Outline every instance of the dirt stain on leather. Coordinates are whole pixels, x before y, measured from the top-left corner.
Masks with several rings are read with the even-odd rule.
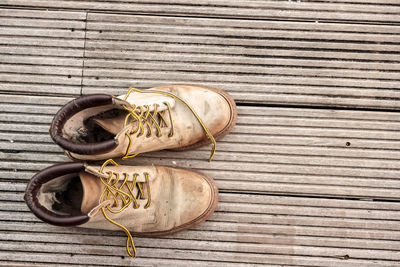
[[[204,106],[204,110],[206,116],[210,111],[210,106],[208,102],[207,101],[203,102],[205,103]]]

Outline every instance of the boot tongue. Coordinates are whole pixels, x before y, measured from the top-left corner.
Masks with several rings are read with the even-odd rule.
[[[94,208],[100,205],[99,200],[103,192],[105,187],[103,183],[101,182],[101,178],[97,176],[87,172],[83,171],[79,175],[81,181],[83,192],[81,207],[81,211],[86,214],[90,212]],[[138,186],[136,185],[132,190],[134,196],[138,196]],[[147,197],[147,188],[143,186],[143,192]],[[141,178],[137,178],[137,182],[143,182]],[[127,183],[131,186],[131,180]],[[119,186],[123,182],[117,182]]]
[[[124,124],[125,116],[120,116],[118,117],[105,119],[95,118],[92,119],[93,123],[95,123],[101,127],[105,130],[115,135],[116,135],[121,131]]]
[[[164,103],[166,102],[170,105],[171,109],[173,106],[174,108],[175,102],[174,98],[158,93],[147,93],[133,92],[127,97],[126,101],[133,105],[138,106],[149,106],[150,111],[154,111],[154,104],[158,105],[157,111],[163,111],[168,109],[167,105]],[[117,97],[124,100],[125,95],[121,95]]]
[[[94,130],[97,129],[94,127],[89,125],[95,125],[99,126],[108,132],[115,135],[119,133],[123,128],[125,119],[128,113],[129,112],[124,109],[113,109],[98,114],[89,118],[86,123],[86,124]]]
[[[83,196],[81,206],[81,211],[86,214],[87,213],[99,204],[99,199],[104,189],[104,185],[103,184],[100,180],[100,178],[88,173],[83,171],[79,175],[81,180],[83,191]]]
[[[175,100],[170,97],[158,94],[148,94],[136,92],[131,93],[126,101],[136,106],[143,106],[148,105],[150,112],[154,111],[154,104],[158,105],[157,111],[163,111],[169,109],[165,103],[166,102],[170,105],[171,109],[175,104]],[[110,133],[117,135],[123,128],[127,112],[121,112],[112,116],[110,111],[110,114],[105,114],[105,116],[95,116],[90,119],[91,121]],[[123,100],[124,95],[120,96],[117,97]]]

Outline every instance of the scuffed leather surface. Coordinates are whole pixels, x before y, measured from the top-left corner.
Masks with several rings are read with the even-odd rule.
[[[117,147],[117,142],[114,140],[109,140],[101,142],[87,144],[77,143],[67,139],[62,136],[62,130],[67,120],[79,112],[85,109],[92,107],[112,104],[112,96],[105,94],[93,94],[89,95],[86,95],[75,99],[69,102],[60,109],[55,116],[52,122],[50,129],[50,135],[54,142],[60,146],[67,151],[84,155],[90,155],[108,152],[108,151],[112,150]]]
[[[148,131],[145,126],[145,133],[139,137],[137,134],[131,135],[133,145],[131,147],[129,154],[134,154],[166,149],[175,149],[191,145],[196,143],[208,139],[203,129],[191,111],[179,101],[175,101],[172,111],[172,115],[174,123],[174,136],[169,138],[170,127],[165,127],[161,128],[161,137],[156,137],[155,133],[149,138],[146,136]],[[232,111],[229,102],[219,93],[206,87],[193,85],[166,85],[164,86],[156,87],[149,90],[163,91],[171,93],[185,100],[195,111],[212,134],[215,135],[223,130],[229,123],[232,116]],[[81,160],[95,160],[119,157],[125,154],[129,141],[124,132],[131,130],[128,126],[117,135],[118,145],[114,150],[105,153],[101,153],[94,155],[86,155],[78,153],[72,153],[70,157]],[[136,105],[135,96],[140,95],[140,99],[141,103],[147,98],[154,99],[155,96],[162,99],[171,97],[158,94],[133,92],[130,96],[131,104]],[[169,115],[167,111],[164,116],[169,126]],[[147,104],[151,106],[152,102]]]
[[[104,173],[111,171],[119,173],[122,178],[122,173],[128,173],[132,175],[127,179],[131,182],[134,173],[139,173],[138,182],[145,182],[144,175],[145,171],[149,174],[151,199],[151,204],[146,210],[144,207],[148,199],[141,199],[137,200],[140,206],[138,209],[134,209],[131,203],[122,213],[108,213],[107,215],[112,219],[128,228],[131,231],[137,233],[157,233],[162,234],[181,227],[184,225],[194,226],[200,218],[206,218],[206,211],[216,202],[215,195],[216,187],[213,181],[206,180],[203,174],[182,169],[159,166],[108,166],[104,169]],[[107,221],[101,213],[97,213],[86,223],[79,226],[89,228],[115,230],[120,229],[113,224]],[[104,187],[99,180],[97,186],[98,188],[86,190],[99,193],[86,196],[91,197],[98,201]],[[85,170],[95,175],[100,167],[94,166],[88,166]],[[143,188],[147,191],[147,185]],[[95,201],[86,201],[88,202],[95,203]],[[95,208],[93,206],[87,208]]]
[[[53,212],[47,209],[40,204],[38,200],[37,195],[42,185],[60,176],[68,174],[77,173],[85,169],[85,165],[79,161],[75,163],[62,163],[54,165],[45,169],[34,175],[28,184],[25,192],[24,199],[30,210],[40,219],[50,224],[60,226],[73,226],[82,224],[86,223],[89,219],[88,214],[83,214],[75,216],[65,215],[60,215]]]

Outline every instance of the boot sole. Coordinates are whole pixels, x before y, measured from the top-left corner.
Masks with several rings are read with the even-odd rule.
[[[221,139],[225,136],[232,130],[236,123],[237,119],[237,108],[235,102],[231,96],[226,92],[220,89],[212,87],[192,84],[178,84],[180,85],[195,86],[211,90],[223,96],[228,103],[230,107],[231,113],[230,121],[229,122],[224,129],[214,135],[214,138],[216,141]],[[195,149],[212,143],[211,142],[208,138],[195,143],[190,145],[177,148],[169,149],[167,150],[174,151],[183,151]]]
[[[131,232],[136,236],[148,237],[163,236],[173,234],[193,227],[203,222],[209,218],[214,212],[217,206],[218,202],[218,189],[213,179],[209,176],[203,173],[191,170],[189,171],[194,172],[195,172],[203,176],[209,184],[212,190],[212,201],[209,206],[203,213],[203,214],[198,217],[195,219],[187,223],[183,224],[179,226],[166,231],[148,232],[147,233],[143,232]]]

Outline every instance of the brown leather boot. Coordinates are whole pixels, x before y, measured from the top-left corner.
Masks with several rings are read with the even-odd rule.
[[[237,114],[234,100],[225,92],[219,89],[204,86],[190,85],[168,85],[145,90],[140,90],[133,88],[125,95],[115,97],[107,94],[96,94],[83,96],[68,103],[57,113],[53,120],[50,130],[50,134],[53,140],[64,149],[71,158],[85,160],[99,160],[119,157],[128,158],[144,152],[166,149],[182,150],[195,148],[209,143],[213,144],[211,159],[215,149],[215,139],[225,136],[235,125]]]
[[[32,178],[27,187],[24,197],[25,201],[32,212],[40,219],[51,224],[61,226],[80,226],[90,228],[113,230],[122,228],[128,235],[127,249],[130,256],[134,257],[136,253],[130,231],[141,235],[156,236],[174,233],[194,226],[206,220],[215,210],[218,199],[218,190],[213,180],[206,175],[182,169],[156,166],[120,166],[111,160],[107,160],[103,166],[92,166],[82,163],[65,163],[54,165],[39,172]],[[115,165],[106,165],[111,162]]]

